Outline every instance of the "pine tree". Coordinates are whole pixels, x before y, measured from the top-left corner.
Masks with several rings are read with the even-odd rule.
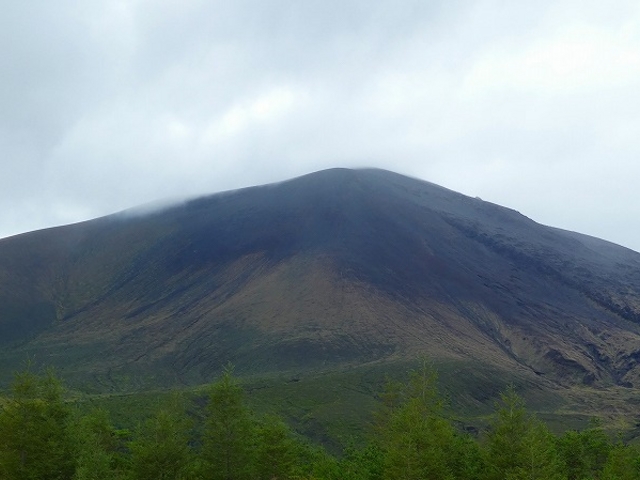
[[[138,428],[134,440],[128,445],[131,452],[131,471],[134,480],[169,480],[189,478],[190,473],[189,469],[193,459],[189,442],[192,423],[186,415],[183,401],[179,396],[174,396],[168,407],[162,408],[152,417],[146,421]]]
[[[264,418],[257,430],[256,471],[256,479],[263,480],[271,480],[273,479],[284,480],[292,478],[294,474],[296,463],[296,444],[289,429],[282,420],[275,416],[269,415]]]
[[[382,480],[384,467],[384,454],[377,441],[373,441],[361,448],[357,448],[351,444],[343,451],[343,456],[338,465],[340,480]]]
[[[525,450],[524,439],[530,427],[530,420],[527,415],[522,399],[517,394],[512,384],[501,396],[502,405],[499,406],[488,437],[487,448],[488,468],[487,475],[488,479],[502,480],[506,478],[525,462]]]
[[[306,443],[301,443],[297,445],[296,454],[299,464],[295,478],[301,480],[345,480],[341,469],[338,460],[326,451],[323,447]]]
[[[562,474],[561,464],[555,446],[554,438],[549,432],[545,425],[527,414],[523,401],[517,394],[513,386],[509,386],[506,392],[501,395],[502,403],[498,409],[488,437],[487,448],[487,469],[486,476],[487,480],[525,480],[552,480],[566,478]]]
[[[609,480],[640,480],[640,453],[636,447],[629,446],[619,442],[611,448],[606,462],[603,467],[601,478]]]
[[[516,478],[531,480],[561,480],[566,477],[562,472],[560,459],[555,448],[555,438],[549,431],[545,424],[537,420],[533,419],[529,429],[524,439],[524,464],[517,469],[518,474]]]
[[[110,480],[122,477],[123,473],[119,467],[122,445],[118,433],[112,425],[105,410],[100,409],[76,420],[72,426],[72,435],[75,445],[74,449],[76,461],[74,480]]]
[[[452,426],[442,415],[442,404],[436,386],[436,373],[427,362],[423,361],[421,369],[412,373],[405,398],[401,405],[388,409],[389,416],[379,432],[380,443],[384,454],[383,479],[396,480],[440,479],[455,478],[452,463],[455,441],[455,432]]]
[[[456,434],[451,452],[449,462],[454,478],[462,480],[474,480],[481,479],[486,469],[486,465],[479,445],[476,439],[467,434]]]
[[[59,480],[71,478],[74,468],[71,439],[67,428],[70,410],[62,398],[62,387],[50,370],[43,376],[38,376],[27,370],[17,374],[12,387],[12,396],[0,413],[0,477],[4,480]]]
[[[214,480],[247,480],[253,478],[255,468],[256,446],[256,423],[253,419],[250,411],[244,403],[242,389],[232,375],[232,368],[227,366],[220,380],[211,387],[204,429],[202,455],[204,461],[207,478]]]
[[[563,471],[569,480],[581,480],[587,478],[598,478],[600,475],[609,455],[612,446],[610,440],[602,429],[598,424],[594,424],[590,428],[583,431],[567,431],[556,440],[557,448],[559,454],[563,465]]]

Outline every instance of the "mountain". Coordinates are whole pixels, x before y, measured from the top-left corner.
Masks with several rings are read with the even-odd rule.
[[[538,224],[513,210],[454,192],[431,183],[380,170],[331,169],[280,183],[202,197],[150,213],[134,210],[77,224],[0,239],[0,372],[3,380],[27,358],[56,366],[71,380],[101,384],[131,382],[137,385],[195,384],[212,379],[229,360],[241,372],[254,374],[317,371],[408,361],[425,354],[437,361],[457,363],[463,371],[484,367],[548,385],[640,386],[640,254],[602,240]]]

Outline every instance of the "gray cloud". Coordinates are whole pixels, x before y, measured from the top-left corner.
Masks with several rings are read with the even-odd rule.
[[[640,10],[636,2],[554,1],[522,3],[490,1],[307,1],[111,1],[83,2],[68,0],[60,2],[4,2],[0,38],[4,61],[0,67],[0,154],[2,159],[0,236],[90,218],[167,198],[177,198],[281,180],[331,166],[376,166],[423,178],[455,190],[518,209],[538,221],[599,236],[640,250],[640,233],[633,181],[640,173],[637,141],[640,119]]]

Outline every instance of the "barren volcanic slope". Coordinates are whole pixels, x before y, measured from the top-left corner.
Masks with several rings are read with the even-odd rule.
[[[150,214],[123,213],[79,224],[21,235],[0,241],[0,361],[5,376],[29,355],[42,362],[59,366],[68,377],[80,379],[141,378],[148,384],[179,382],[195,383],[212,378],[228,360],[242,372],[315,371],[376,362],[402,361],[426,353],[433,358],[484,365],[558,383],[640,386],[640,253],[582,235],[539,225],[518,212],[386,171],[334,169],[311,174],[287,182],[210,196]]]

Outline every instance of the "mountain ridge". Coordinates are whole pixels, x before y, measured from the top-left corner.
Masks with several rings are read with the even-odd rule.
[[[180,382],[197,383],[212,378],[228,360],[246,372],[304,371],[406,360],[421,355],[485,364],[558,385],[578,384],[639,386],[640,374],[640,254],[600,239],[541,225],[514,210],[457,193],[431,183],[381,170],[331,169],[271,185],[252,187],[201,197],[140,215],[127,211],[79,224],[44,230],[0,240],[0,359],[11,369],[28,354],[63,368],[70,378],[101,380],[114,375],[142,377],[145,384]]]

